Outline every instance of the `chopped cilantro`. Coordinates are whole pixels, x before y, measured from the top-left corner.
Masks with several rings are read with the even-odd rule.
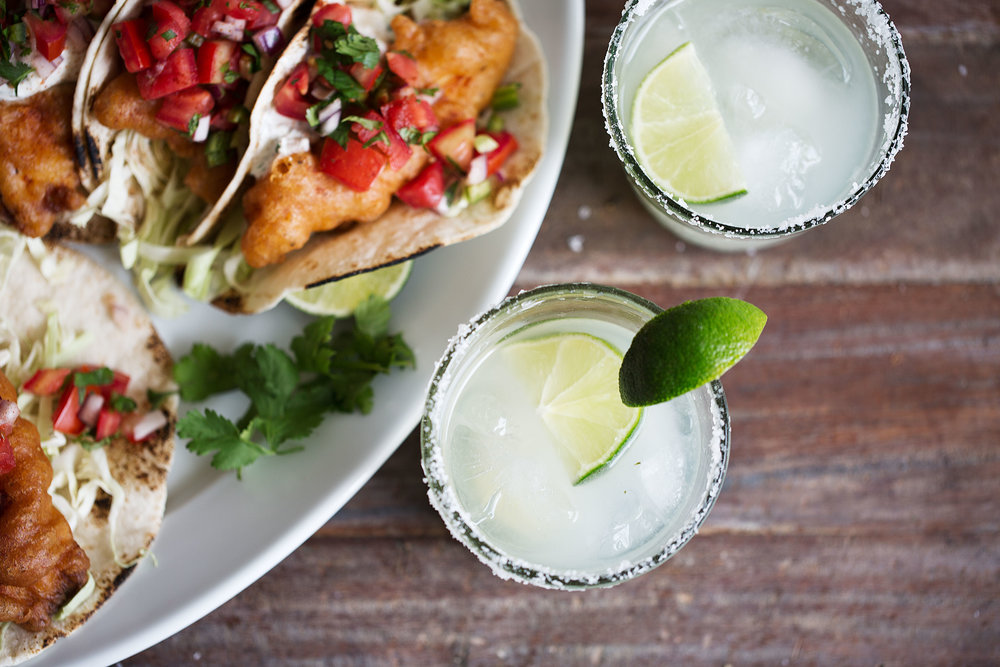
[[[492,96],[491,107],[498,112],[515,108],[520,104],[519,97],[520,83],[515,82],[498,87]]]
[[[372,297],[355,311],[353,327],[336,330],[334,317],[317,318],[290,342],[291,354],[272,344],[259,345],[246,343],[227,356],[204,344],[198,344],[175,364],[174,375],[184,400],[199,401],[219,393],[234,390],[242,392],[251,402],[247,410],[236,422],[210,409],[189,412],[178,421],[177,432],[180,437],[189,438],[188,449],[200,455],[212,454],[211,465],[219,470],[241,470],[261,457],[286,454],[303,448],[294,444],[309,436],[330,412],[370,412],[373,399],[371,382],[376,375],[389,372],[394,368],[413,367],[414,355],[399,334],[388,335],[389,308],[384,299]]]
[[[195,113],[188,122],[187,135],[192,138],[196,132],[201,118],[201,114]]]
[[[161,34],[161,36],[165,41],[169,41],[177,37],[177,33],[170,29],[168,29]]]

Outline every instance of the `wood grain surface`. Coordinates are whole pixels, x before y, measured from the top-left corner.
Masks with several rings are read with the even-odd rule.
[[[625,287],[665,306],[717,293],[749,299],[769,313],[769,324],[756,349],[724,378],[733,424],[733,453],[723,494],[701,532],[678,556],[652,573],[616,588],[584,593],[553,593],[499,580],[449,536],[423,494],[417,439],[413,434],[358,495],[297,551],[237,597],[189,628],[125,662],[129,665],[226,664],[253,665],[367,664],[654,665],[1000,665],[1000,223],[1000,5],[994,0],[885,0],[884,6],[900,30],[912,69],[912,112],[904,148],[886,178],[855,207],[831,224],[756,254],[715,254],[684,245],[656,224],[635,201],[605,135],[599,100],[600,71],[607,43],[623,0],[589,0],[579,102],[565,166],[544,224],[514,290],[554,281],[585,280]]]

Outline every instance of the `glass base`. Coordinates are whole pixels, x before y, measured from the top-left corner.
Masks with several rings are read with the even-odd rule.
[[[674,217],[666,213],[653,202],[649,198],[643,191],[633,185],[633,189],[638,197],[640,202],[654,218],[659,223],[684,242],[714,251],[735,253],[740,252],[751,252],[781,244],[796,234],[792,233],[782,236],[759,238],[751,238],[731,236],[701,228],[693,224]]]

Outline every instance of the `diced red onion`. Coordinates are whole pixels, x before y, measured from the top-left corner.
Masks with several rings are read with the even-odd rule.
[[[92,393],[87,395],[83,403],[78,412],[78,417],[82,422],[88,426],[93,426],[97,423],[98,416],[104,404],[104,397],[100,394]]]
[[[13,426],[20,414],[19,408],[16,402],[4,399],[0,399],[0,426]]]
[[[330,98],[336,92],[335,88],[331,86],[321,77],[317,77],[310,88],[310,94],[318,100],[324,101]]]
[[[212,25],[212,31],[218,35],[232,40],[238,42],[242,41],[245,27],[246,21],[241,19],[231,19],[228,17],[223,21],[215,21]]]
[[[49,61],[38,53],[32,59],[31,63],[39,77],[44,80],[53,73],[58,65],[62,60],[62,56],[60,56],[54,61]]]
[[[292,4],[293,0],[275,0],[276,4],[282,9],[286,9]]]
[[[142,416],[135,424],[133,428],[132,439],[136,441],[144,440],[153,434],[167,424],[167,418],[164,412],[160,410],[153,410]]]
[[[466,179],[469,185],[475,185],[484,181],[488,174],[487,155],[478,155],[472,159]]]
[[[221,99],[225,96],[227,92],[225,87],[221,84],[206,84],[202,87],[204,87],[212,94],[213,99],[217,101]]]
[[[199,118],[198,123],[192,136],[192,141],[198,143],[206,141],[209,135],[211,119],[211,115],[204,115]]]
[[[280,29],[276,26],[271,26],[257,31],[252,35],[252,40],[261,52],[267,55],[275,55],[280,49],[283,42],[283,37]]]
[[[318,112],[318,119],[320,122],[320,133],[325,136],[332,134],[340,124],[341,119],[342,101],[338,98]]]

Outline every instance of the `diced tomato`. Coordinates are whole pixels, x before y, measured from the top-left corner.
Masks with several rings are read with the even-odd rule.
[[[416,60],[409,54],[396,51],[390,51],[386,53],[386,61],[388,68],[409,86],[418,86],[420,82],[417,64]]]
[[[330,138],[325,139],[322,149],[319,166],[320,170],[326,173],[350,189],[360,192],[367,191],[386,165],[386,156],[374,147],[365,148],[362,143],[352,137],[348,139],[346,150],[338,142]]]
[[[516,139],[509,131],[487,133],[499,144],[497,148],[487,154],[487,175],[491,175],[499,170],[512,153],[516,151],[518,147],[518,143]]]
[[[192,122],[196,117],[200,118],[209,114],[213,108],[215,103],[211,93],[206,89],[195,86],[171,94],[163,98],[162,104],[156,114],[156,120],[165,125],[185,133],[190,131]]]
[[[406,204],[415,208],[436,208],[442,199],[444,191],[444,169],[442,163],[438,161],[434,161],[429,164],[412,180],[403,186],[395,193],[398,198]]]
[[[439,132],[428,144],[428,148],[440,160],[455,165],[465,172],[468,168],[474,154],[474,142],[476,131],[474,119],[468,119]]]
[[[0,432],[0,476],[13,470],[16,466],[16,462],[13,449],[6,435]]]
[[[178,48],[163,61],[157,63],[152,67],[136,74],[136,80],[141,96],[146,100],[157,99],[197,84],[197,69],[195,51],[189,48]]]
[[[227,73],[231,77],[238,75],[237,70],[238,66],[237,58],[240,51],[239,46],[235,41],[219,39],[206,41],[198,48],[197,57],[198,82],[204,84],[226,84]]]
[[[24,385],[24,389],[39,396],[48,396],[57,393],[62,387],[66,379],[73,370],[69,368],[61,368],[47,369],[43,368],[36,371],[28,381]]]
[[[122,419],[122,414],[110,408],[102,408],[99,412],[95,428],[95,439],[100,440],[113,435],[118,432]]]
[[[53,61],[61,55],[65,47],[67,31],[66,25],[61,23],[56,18],[42,19],[37,13],[29,11],[23,16],[31,34],[35,50],[47,60]]]
[[[223,11],[218,5],[214,3],[210,5],[196,9],[192,15],[191,30],[206,39],[212,36],[212,26],[218,21],[223,19]]]
[[[369,111],[362,117],[371,121],[376,125],[369,129],[358,123],[353,123],[353,128],[358,139],[364,144],[375,148],[382,152],[388,159],[390,168],[398,170],[403,167],[407,162],[412,154],[412,149],[398,134],[394,129],[387,124],[384,118],[374,111]]]
[[[113,24],[112,29],[121,56],[127,70],[133,73],[145,70],[153,64],[153,59],[145,40],[145,35],[147,31],[147,23],[141,19],[133,19]]]
[[[180,6],[169,0],[158,0],[150,5],[155,32],[147,40],[152,56],[157,60],[163,60],[168,56],[186,39],[191,29],[191,21]]]
[[[218,5],[224,15],[246,21],[246,29],[251,31],[276,24],[279,16],[279,12],[272,12],[263,4],[256,0],[213,0],[213,5]]]
[[[352,15],[351,10],[348,6],[337,3],[332,3],[324,6],[314,13],[311,20],[314,26],[322,26],[325,21],[331,21],[342,24],[346,27],[352,23]]]
[[[362,63],[354,62],[348,69],[349,74],[361,85],[366,92],[370,92],[375,85],[384,70],[380,61],[374,68],[367,68]]]
[[[85,429],[85,424],[78,417],[79,406],[79,391],[76,386],[70,385],[64,389],[53,417],[53,427],[55,431],[76,436]]]
[[[274,103],[277,112],[287,117],[299,120],[305,120],[306,112],[311,105],[305,96],[309,89],[309,73],[307,63],[300,63],[293,70],[286,82],[280,86],[275,95]]]
[[[405,128],[422,132],[433,131],[438,128],[436,116],[430,104],[413,96],[410,96],[391,101],[382,107],[382,112],[391,127],[400,133]]]
[[[125,395],[130,381],[130,376],[120,371],[114,370],[111,384],[107,386],[106,391],[105,398],[110,398],[111,394]]]

